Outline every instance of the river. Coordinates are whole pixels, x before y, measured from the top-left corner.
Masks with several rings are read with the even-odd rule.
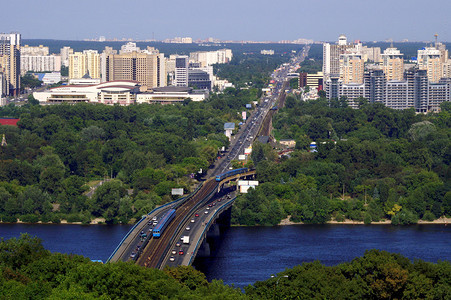
[[[212,257],[195,259],[195,267],[206,274],[208,280],[221,279],[227,284],[233,284],[237,287],[242,287],[260,280],[265,280],[272,275],[299,264],[319,260],[327,266],[349,261],[358,256],[362,256],[367,249],[377,249],[399,253],[411,259],[421,259],[432,262],[439,260],[451,260],[451,227],[442,225],[424,225],[402,226],[378,225],[296,225],[292,226],[260,227],[233,227],[226,230],[220,239],[211,245]],[[19,237],[23,231],[42,239],[45,247],[54,252],[71,253],[83,255],[93,259],[100,259],[105,261],[129,229],[130,225],[61,225],[0,224],[0,237],[6,238]]]

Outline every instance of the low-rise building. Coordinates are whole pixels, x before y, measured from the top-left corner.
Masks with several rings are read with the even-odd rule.
[[[137,81],[117,80],[119,81],[114,81],[106,82],[94,85],[71,85],[55,87],[43,92],[37,92],[33,93],[34,98],[41,103],[75,103],[84,102],[110,104],[114,104],[127,105],[135,103],[136,95],[139,91],[139,86]]]
[[[186,99],[190,99],[193,101],[202,101],[206,99],[209,94],[207,90],[195,90],[190,87],[178,87],[171,86],[167,87],[154,88],[151,92],[140,93],[136,95],[136,103],[153,103],[168,104],[181,103]]]

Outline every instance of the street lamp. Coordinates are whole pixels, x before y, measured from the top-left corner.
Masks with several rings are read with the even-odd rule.
[[[289,276],[288,275],[284,275],[280,277],[279,276],[276,282],[276,286],[277,286],[280,279],[283,278],[289,278]],[[272,275],[271,274],[271,278],[276,278],[276,276]]]

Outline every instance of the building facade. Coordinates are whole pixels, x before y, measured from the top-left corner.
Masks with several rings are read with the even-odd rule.
[[[188,85],[188,74],[189,60],[188,56],[184,56],[180,55],[175,57],[175,73],[173,85],[179,87],[187,87]]]
[[[360,54],[354,53],[346,53],[340,55],[340,78],[344,84],[363,84],[364,66],[364,61]]]
[[[72,85],[56,87],[43,92],[34,92],[33,95],[36,100],[43,104],[48,103],[78,103],[83,102],[109,104],[129,105],[135,103],[136,95],[139,91],[139,86],[137,81],[125,81],[118,81],[106,82],[95,85]]]
[[[386,77],[387,81],[395,80],[396,81],[400,81],[404,79],[404,63],[403,56],[398,49],[394,48],[387,48],[382,55],[382,67]]]
[[[0,72],[4,74],[5,78],[5,94],[14,96],[19,95],[20,91],[20,47],[21,35],[18,33],[14,33],[8,34],[0,33]]]
[[[20,59],[21,73],[22,75],[28,72],[59,72],[61,69],[61,56],[57,55],[21,55]]]
[[[105,81],[123,80],[129,80],[138,81],[141,85],[141,91],[147,91],[155,87],[166,86],[166,74],[164,64],[164,54],[150,54],[142,52],[129,52],[122,54],[111,54],[106,57],[106,68]]]
[[[441,51],[433,47],[426,47],[418,51],[417,60],[418,66],[420,70],[427,70],[428,80],[432,83],[438,83],[441,78],[442,78],[443,74],[443,68],[441,55]]]

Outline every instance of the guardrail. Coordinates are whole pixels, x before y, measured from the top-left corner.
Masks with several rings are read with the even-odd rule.
[[[165,204],[154,209],[145,216],[142,217],[140,221],[139,221],[131,228],[120,242],[113,252],[107,260],[106,262],[110,262],[110,261],[114,256],[121,246],[130,235],[142,221],[146,219],[146,217],[154,213],[159,210],[178,202],[183,201],[190,198],[191,197],[202,187],[203,183],[202,181],[202,183],[198,185],[194,191],[188,195],[184,197],[182,197],[171,202]],[[150,234],[149,237],[151,236]]]
[[[209,194],[204,197],[202,201],[200,201],[195,205],[193,207],[184,217],[176,228],[173,235],[172,235],[168,244],[165,249],[164,253],[168,253],[169,250],[180,232],[184,226],[185,222],[189,219],[193,212],[197,210],[199,206],[203,204],[205,201],[205,199],[208,199],[212,197],[216,192],[216,186]],[[167,255],[161,257],[156,265],[160,268],[162,263],[166,257]]]
[[[206,236],[206,233],[209,229],[213,221],[216,220],[216,216],[220,214],[224,211],[229,208],[229,204],[233,203],[234,200],[235,202],[236,197],[234,197],[222,205],[220,209],[219,209],[213,214],[209,216],[211,216],[209,222],[205,224],[204,229],[200,235],[201,237]],[[192,255],[188,263],[188,265],[192,265],[192,261],[196,256],[200,245],[199,243],[204,240],[202,238],[197,241],[197,242]]]

